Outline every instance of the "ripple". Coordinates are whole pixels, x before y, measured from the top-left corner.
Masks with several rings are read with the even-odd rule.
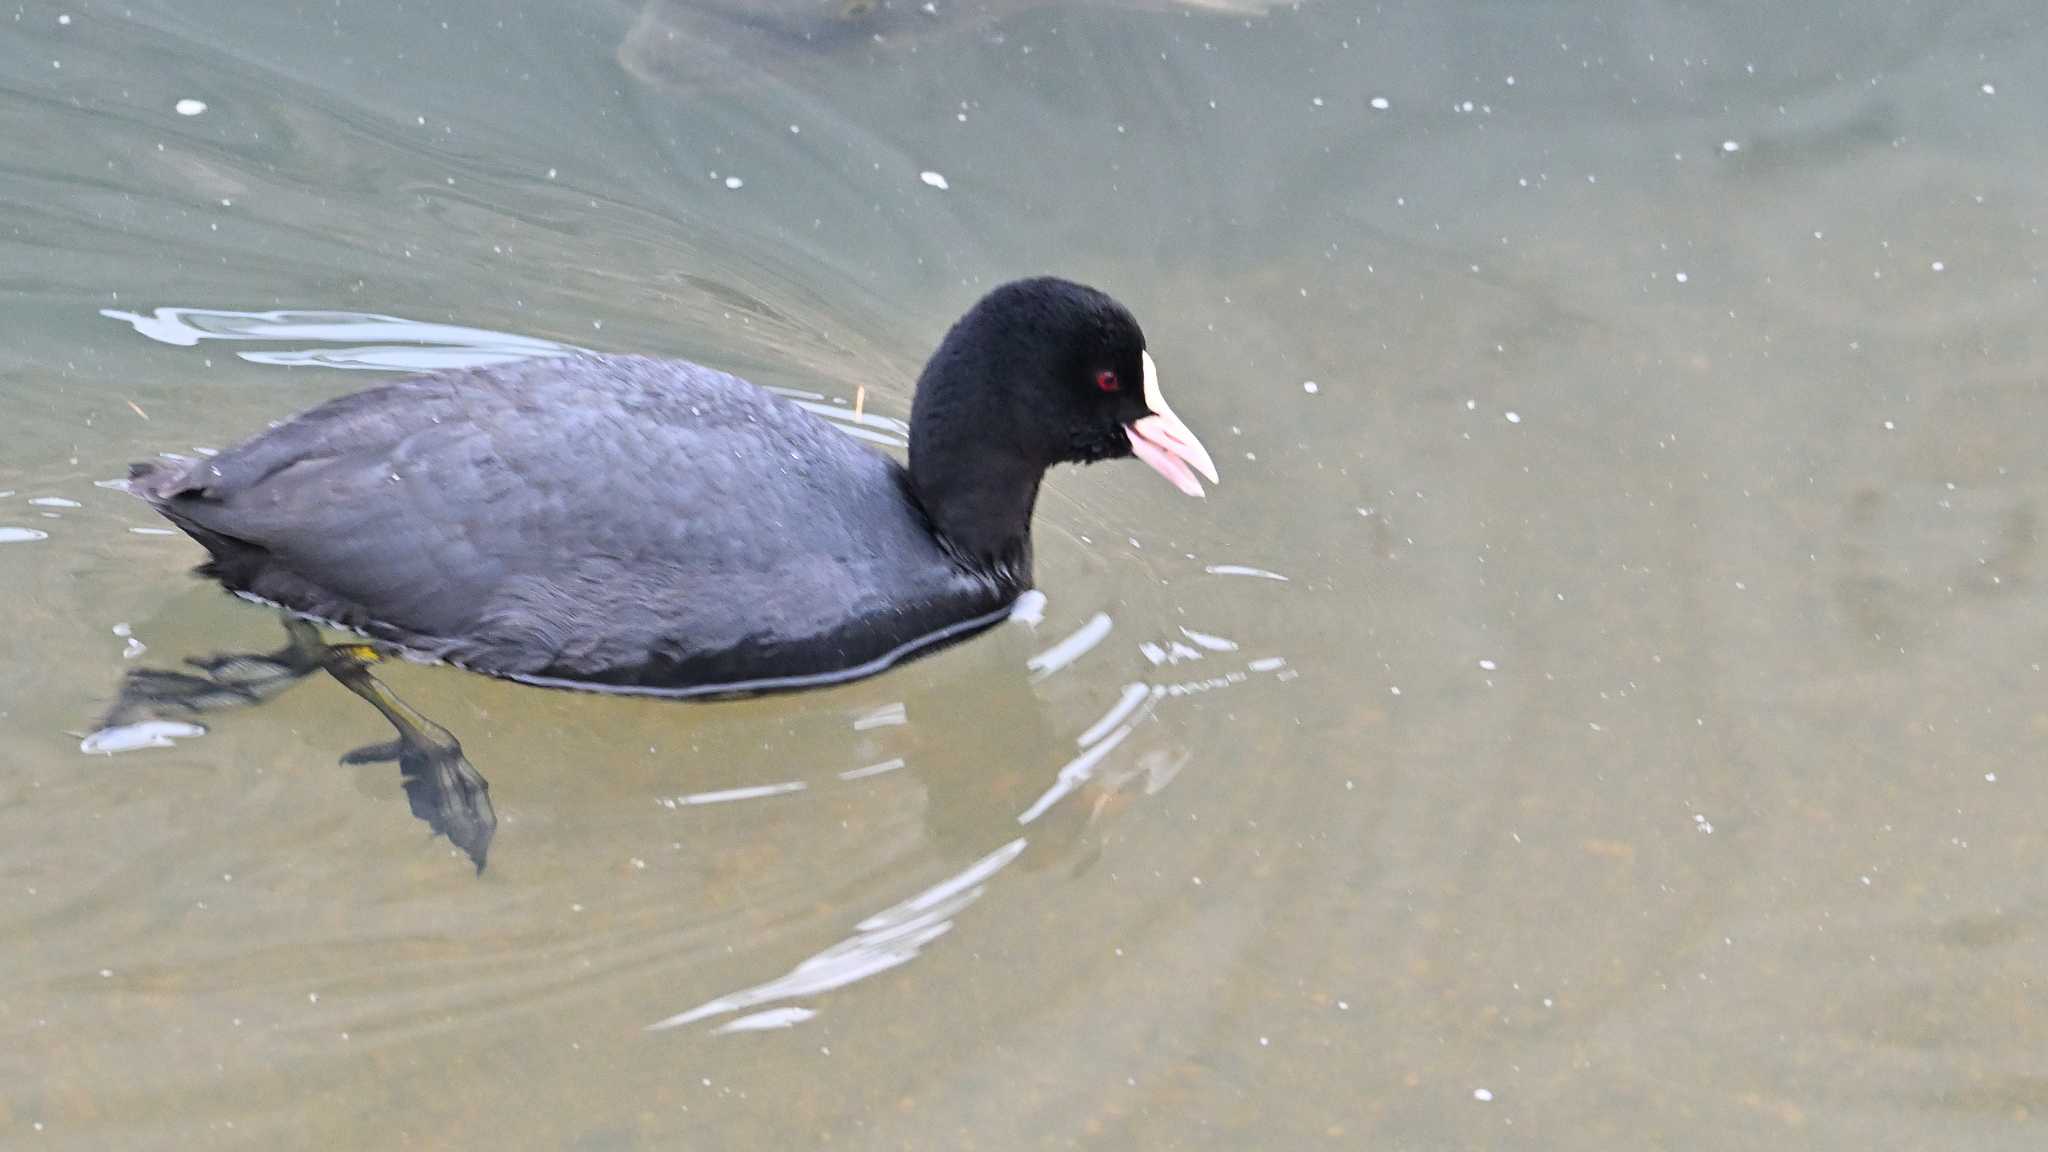
[[[843,781],[852,781],[882,775],[904,768],[907,762],[902,758],[898,757],[862,768],[849,770],[839,773],[838,778]]]
[[[331,310],[280,310],[256,312],[164,305],[146,314],[110,308],[98,311],[101,316],[129,324],[137,333],[163,344],[189,348],[207,340],[298,344],[313,343],[314,347],[237,351],[244,362],[283,367],[314,366],[358,371],[423,372],[481,368],[535,359],[594,354],[593,349],[543,338],[460,325],[418,321],[386,314]],[[878,413],[851,409],[816,392],[764,386],[858,439],[893,448],[907,448],[909,427],[904,421]]]
[[[897,726],[907,723],[907,706],[901,702],[894,702],[874,709],[856,718],[852,724],[853,730],[859,732],[872,730],[878,728]]]
[[[286,310],[252,312],[169,306],[157,308],[148,316],[116,309],[100,309],[101,316],[129,323],[138,333],[158,342],[179,346],[194,346],[205,340],[246,341],[303,341],[353,343],[367,341],[477,349],[520,349],[537,356],[570,354],[582,350],[556,341],[464,326],[417,321],[382,314],[321,310]]]
[[[1029,824],[1038,819],[1055,804],[1078,788],[1094,775],[1102,760],[1128,737],[1133,729],[1133,723],[1124,723],[1063,766],[1056,775],[1054,783],[1042,793],[1038,799],[1016,818],[1019,824]],[[1153,695],[1148,690],[1147,699]]]
[[[1151,695],[1151,686],[1141,682],[1135,682],[1125,686],[1117,703],[1106,713],[1077,738],[1077,743],[1083,746],[1094,744],[1131,714],[1135,709]]]
[[[663,805],[670,808],[727,803],[803,792],[809,787],[804,781],[787,781],[770,784],[742,787],[682,795],[662,800]]]
[[[860,922],[853,935],[799,963],[783,976],[712,1000],[647,1026],[648,1031],[666,1030],[780,1000],[812,996],[841,987],[905,964],[919,955],[923,947],[952,930],[952,917],[979,900],[985,891],[984,883],[1016,859],[1028,844],[1025,838],[1018,837],[944,880]],[[816,1014],[808,1011],[802,1018],[787,1014],[774,1019],[792,1024]]]
[[[103,728],[86,736],[79,745],[79,752],[90,755],[110,755],[149,748],[172,748],[176,739],[197,737],[207,734],[203,726],[185,722],[161,720],[149,720],[130,724]]]
[[[1113,630],[1113,619],[1106,613],[1098,612],[1072,633],[1027,661],[1027,667],[1041,679],[1069,666],[1098,645]]]
[[[734,1019],[714,1030],[720,1034],[768,1030],[785,1029],[812,1018],[817,1014],[814,1010],[793,1006],[765,1010]]]
[[[1184,626],[1180,628],[1181,633],[1191,641],[1201,647],[1212,651],[1223,652],[1238,651],[1239,645],[1235,642],[1222,637],[1199,632]]]
[[[1233,564],[1207,565],[1203,571],[1213,575],[1260,578],[1280,582],[1290,582],[1288,577],[1265,569]]]

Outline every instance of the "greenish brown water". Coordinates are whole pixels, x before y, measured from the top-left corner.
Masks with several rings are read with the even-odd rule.
[[[2048,855],[2042,550],[2048,18],[2024,0],[1308,4],[1249,14],[1159,3],[882,5],[852,25],[803,3],[418,4],[34,4],[0,9],[0,494],[0,775],[0,1145],[9,1148],[2038,1148],[2048,1136]],[[408,815],[392,766],[335,763],[386,730],[353,696],[317,680],[168,748],[89,758],[77,746],[127,667],[278,643],[275,619],[190,578],[198,552],[104,482],[151,454],[216,447],[376,375],[278,362],[418,357],[420,344],[278,332],[276,309],[368,314],[610,350],[683,355],[890,418],[943,327],[986,286],[1039,270],[1098,282],[1139,313],[1181,414],[1215,450],[1224,483],[1197,504],[1132,464],[1055,473],[1037,523],[1045,615],[863,684],[803,696],[694,706],[540,692],[428,667],[387,674],[490,778],[502,825],[481,879]],[[101,312],[215,309],[262,339],[169,344]]]

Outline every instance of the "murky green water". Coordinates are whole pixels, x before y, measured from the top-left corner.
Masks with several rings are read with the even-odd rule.
[[[1305,4],[1259,15],[1161,4],[828,5],[389,3],[69,3],[0,8],[0,728],[0,1146],[28,1148],[2037,1148],[2048,1135],[2048,788],[2042,511],[2048,18],[2029,0]],[[390,685],[455,732],[491,783],[502,826],[481,879],[409,815],[392,766],[335,763],[387,729],[336,684],[315,681],[168,748],[91,758],[78,745],[126,668],[278,643],[276,620],[189,577],[199,551],[103,482],[151,454],[216,447],[375,376],[338,369],[425,355],[416,339],[278,330],[277,309],[367,314],[589,347],[685,355],[888,420],[942,328],[987,285],[1038,270],[1099,282],[1139,312],[1182,414],[1216,449],[1224,484],[1197,504],[1132,465],[1055,473],[1037,520],[1045,617],[843,690],[712,706],[590,698],[399,666]],[[163,307],[257,315],[199,318],[258,338],[195,341]]]

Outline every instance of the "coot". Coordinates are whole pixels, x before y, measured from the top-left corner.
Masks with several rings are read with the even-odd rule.
[[[1032,580],[1031,517],[1043,474],[1054,464],[1136,456],[1190,496],[1218,478],[1207,451],[1165,403],[1141,327],[1127,309],[1099,290],[1061,279],[1036,277],[995,288],[952,327],[918,379],[906,468],[794,404],[726,373],[683,361],[588,354],[420,376],[339,397],[214,457],[174,466],[137,464],[130,488],[211,553],[203,571],[230,589],[306,617],[350,627],[416,655],[534,684],[682,696],[792,689],[859,678],[995,623]]]

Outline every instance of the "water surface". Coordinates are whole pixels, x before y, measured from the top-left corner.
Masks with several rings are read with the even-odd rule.
[[[9,1147],[1004,1148],[2038,1148],[2048,1104],[2039,982],[2048,958],[2041,463],[2048,25],[2027,1],[1209,4],[834,5],[369,3],[22,5],[0,19],[0,1033],[0,1143]],[[384,731],[355,698],[322,680],[158,746],[104,758],[78,749],[125,668],[278,644],[276,620],[189,577],[199,551],[110,487],[131,460],[215,448],[396,366],[577,347],[690,356],[791,392],[887,447],[925,352],[981,290],[1041,270],[1098,282],[1138,312],[1181,414],[1214,448],[1225,482],[1198,504],[1127,464],[1056,472],[1037,519],[1043,614],[866,683],[795,697],[696,706],[536,691],[433,668],[391,668],[391,687],[455,732],[490,782],[502,825],[481,879],[407,814],[392,766],[335,763]]]

